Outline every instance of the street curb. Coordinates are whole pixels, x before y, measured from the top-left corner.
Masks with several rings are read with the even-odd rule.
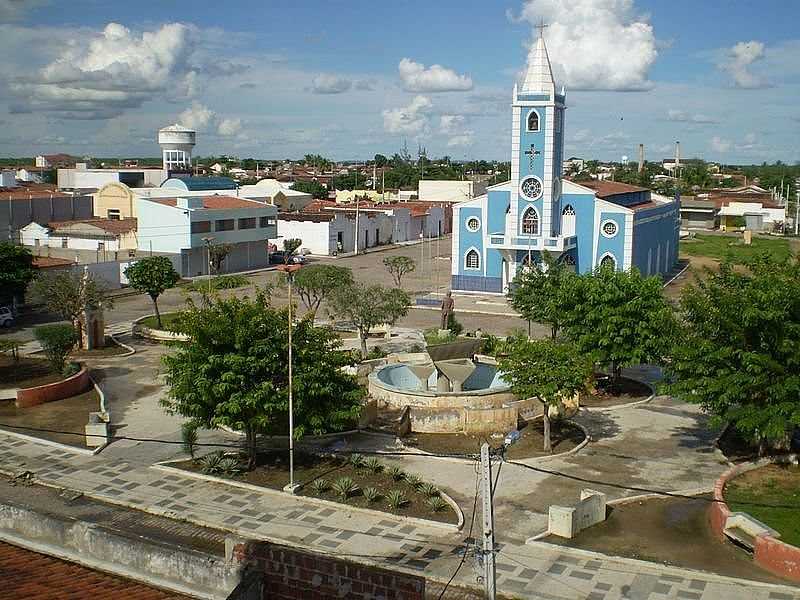
[[[207,475],[169,466],[173,461],[165,461],[153,464],[149,468],[156,470],[214,483],[236,487],[247,490],[285,498],[293,498],[328,508],[334,508],[340,511],[345,510],[369,515],[378,518],[392,518],[407,523],[425,527],[438,527],[455,533],[462,529],[464,522],[463,512],[454,500],[440,490],[441,497],[452,507],[458,518],[457,525],[414,517],[406,517],[382,511],[357,507],[307,496],[294,496],[285,492],[265,487]]]
[[[128,350],[128,352],[109,358],[118,358],[127,357],[132,355],[136,353],[136,350],[131,346],[119,340],[117,336],[120,335],[125,335],[123,334],[109,334],[109,336],[113,342],[122,347]]]
[[[489,311],[483,311],[468,309],[458,309],[455,314],[474,314],[505,317],[516,318],[522,318],[515,314]],[[409,307],[413,309],[435,311],[440,312],[440,307],[433,307],[417,305],[413,305]]]
[[[84,448],[75,447],[45,439],[39,438],[9,430],[4,428],[0,428],[0,434],[8,435],[31,443],[44,445],[57,448],[65,452],[81,454],[85,456],[93,456],[99,452],[104,447],[99,447],[99,449],[91,450]],[[8,472],[1,469],[0,472]]]
[[[604,407],[588,407],[582,406],[579,408],[589,413],[594,412],[609,412],[626,408],[630,408],[649,403],[657,395],[654,386],[647,382],[630,377],[627,378],[647,386],[651,391],[651,395],[644,399],[622,404],[615,405]]]

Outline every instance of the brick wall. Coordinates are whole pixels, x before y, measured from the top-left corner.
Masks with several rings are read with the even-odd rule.
[[[49,402],[63,399],[80,394],[88,390],[91,386],[88,369],[84,366],[78,373],[64,380],[50,384],[18,390],[15,404],[17,408],[25,408]]]
[[[423,600],[425,596],[425,578],[356,563],[328,556],[324,556],[263,542],[247,542],[236,544],[233,549],[233,559],[245,565],[250,573],[255,572],[263,574],[263,598],[278,600],[310,599],[319,600],[331,600],[345,598],[357,600],[379,598],[390,600]],[[239,600],[232,597],[228,600]]]

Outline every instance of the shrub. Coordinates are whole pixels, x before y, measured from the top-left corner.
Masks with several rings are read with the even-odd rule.
[[[64,324],[56,324],[36,327],[34,331],[36,339],[40,342],[49,363],[53,371],[57,373],[61,373],[65,367],[66,358],[77,342],[77,336],[72,325]]]
[[[220,472],[220,464],[223,458],[222,452],[215,452],[205,456],[200,459],[202,470],[205,474],[214,474]]]
[[[405,480],[407,484],[411,487],[416,490],[420,488],[423,483],[420,477],[412,474],[413,475],[406,475]]]
[[[23,343],[22,341],[15,339],[10,338],[6,339],[0,339],[0,353],[9,353],[15,363],[19,361],[19,348]]]
[[[192,421],[186,421],[181,426],[181,434],[184,453],[189,454],[193,460],[195,456],[196,445],[198,438],[198,427],[196,423]]]
[[[208,291],[209,287],[213,290],[218,290],[233,289],[250,285],[251,283],[247,277],[240,275],[220,275],[210,279],[197,280],[186,286],[186,289],[199,292]]]
[[[316,479],[311,482],[310,486],[313,492],[318,495],[322,495],[324,493],[330,488],[330,484],[327,480],[320,478],[321,479]]]
[[[219,471],[227,475],[232,475],[240,471],[240,462],[238,458],[231,456],[227,457],[223,457],[219,462],[218,467]]]
[[[370,360],[383,358],[387,356],[388,352],[381,347],[375,346],[371,349],[370,349],[367,355],[366,360]]]
[[[64,366],[61,372],[62,377],[66,379],[67,378],[78,373],[81,368],[80,364],[73,362],[67,362]]]
[[[398,490],[392,490],[387,493],[386,497],[388,505],[391,509],[396,510],[407,504],[408,500],[405,496],[402,491]]]
[[[383,469],[383,465],[377,457],[369,457],[364,463],[364,467],[373,473],[380,473]]]
[[[447,327],[450,331],[453,336],[459,336],[463,331],[463,325],[458,321],[453,313],[450,313],[448,317]]]
[[[427,506],[434,512],[440,512],[448,506],[447,502],[438,496],[431,496],[426,501]]]
[[[393,466],[388,469],[389,476],[390,475],[394,481],[402,481],[406,476],[405,472],[400,468],[396,466]]]
[[[436,486],[430,483],[423,483],[418,487],[418,491],[427,497],[432,498],[430,497],[435,497],[439,496],[439,491]]]
[[[372,487],[364,488],[363,494],[365,498],[366,498],[368,502],[373,503],[377,501],[381,498],[381,494],[376,488]]]
[[[335,493],[344,500],[356,493],[359,489],[355,482],[350,477],[343,477],[338,479],[334,482],[332,487]]]
[[[353,468],[359,469],[363,467],[365,462],[363,456],[359,454],[355,453],[350,456],[348,461]]]

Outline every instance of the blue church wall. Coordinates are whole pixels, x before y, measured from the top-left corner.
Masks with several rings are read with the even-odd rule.
[[[608,253],[614,256],[618,270],[623,268],[624,256],[625,224],[625,214],[606,211],[601,211],[598,225],[597,238],[597,252],[595,260],[595,264],[599,264],[603,256]],[[610,238],[605,236],[601,233],[603,224],[607,221],[613,221],[617,226],[617,232],[615,236]]]
[[[487,234],[494,233],[504,233],[505,229],[506,211],[509,205],[510,199],[510,192],[504,190],[490,191],[487,196],[488,200],[487,215],[488,222],[487,227]]]
[[[502,262],[503,258],[501,253],[497,249],[489,248],[486,252],[485,276],[492,278],[502,278]]]
[[[520,112],[520,148],[519,169],[520,181],[530,175],[535,175],[544,181],[545,132],[546,122],[546,107],[521,107]],[[536,132],[527,132],[527,126],[528,114],[535,109],[539,116],[539,130]],[[530,156],[524,153],[529,150],[532,143],[541,154],[536,155],[533,162],[533,171],[530,167]]]
[[[453,258],[459,261],[458,272],[467,275],[472,275],[479,276],[483,274],[485,265],[483,263],[483,233],[485,225],[482,218],[482,211],[480,207],[462,207],[459,211],[459,251],[458,256]],[[478,251],[480,258],[480,270],[465,269],[465,258],[466,254],[470,248],[474,248]],[[472,217],[476,217],[480,222],[480,226],[478,230],[472,233],[466,226],[466,222]]]
[[[562,207],[570,204],[576,211],[576,221],[575,234],[578,239],[576,258],[576,272],[581,273],[592,271],[594,262],[592,242],[594,233],[594,196],[590,194],[563,194],[561,202]]]
[[[451,289],[455,290],[481,292],[498,293],[502,293],[502,278],[498,277],[489,277],[462,275],[453,275],[451,281]]]
[[[673,204],[649,210],[638,212],[634,218],[634,231],[632,265],[638,269],[643,275],[667,274],[677,261],[678,253],[679,229],[678,208]]]

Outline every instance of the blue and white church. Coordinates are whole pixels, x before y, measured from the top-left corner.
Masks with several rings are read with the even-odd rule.
[[[662,197],[644,188],[606,181],[573,182],[562,179],[566,94],[563,88],[557,93],[544,38],[540,36],[529,57],[526,75],[521,87],[515,84],[512,102],[511,180],[489,187],[485,195],[455,205],[453,215],[451,287],[454,291],[502,294],[506,292],[518,269],[525,265],[540,263],[543,250],[582,274],[602,265],[610,265],[619,270],[637,268],[644,275],[667,275],[677,262],[679,231],[679,199]]]

